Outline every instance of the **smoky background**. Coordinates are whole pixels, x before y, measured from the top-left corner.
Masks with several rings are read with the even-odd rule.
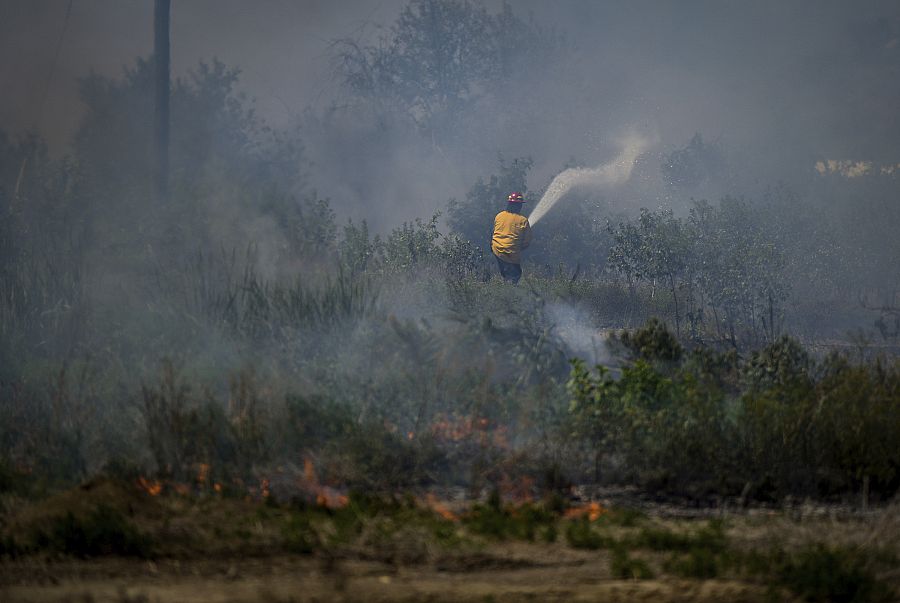
[[[184,479],[201,462],[221,472],[246,473],[285,457],[300,467],[303,454],[329,459],[326,472],[352,483],[447,480],[480,484],[501,479],[490,466],[537,441],[534,463],[515,470],[539,473],[573,452],[559,441],[568,403],[569,357],[617,366],[605,335],[660,315],[687,344],[746,353],[791,334],[819,351],[897,346],[900,273],[898,228],[900,10],[885,3],[559,2],[176,2],[172,6],[171,187],[168,203],[158,203],[152,189],[153,100],[152,5],[145,2],[5,2],[0,3],[0,200],[2,204],[2,366],[7,458],[42,468],[57,479],[85,476],[121,459]],[[487,247],[492,219],[513,189],[535,204],[556,175],[567,168],[594,168],[612,160],[629,131],[644,132],[655,144],[637,157],[629,179],[612,187],[575,186],[541,221],[525,263],[525,287],[501,288]],[[513,435],[484,449],[468,417],[482,418]],[[347,431],[378,435],[347,447]]]

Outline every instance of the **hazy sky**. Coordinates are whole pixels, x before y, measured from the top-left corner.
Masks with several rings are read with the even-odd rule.
[[[569,156],[591,159],[592,138],[617,121],[651,124],[665,149],[683,145],[695,131],[759,159],[760,171],[770,170],[776,179],[779,165],[796,162],[811,169],[816,160],[830,157],[900,163],[900,1],[761,1],[697,0],[663,1],[532,0],[510,2],[516,12],[565,33],[573,48],[569,60],[559,68],[571,72],[564,86],[543,95],[565,99],[566,114],[556,114],[548,103],[543,124],[535,124],[542,140],[526,151],[535,157],[537,171],[555,169]],[[182,75],[201,60],[215,57],[242,71],[241,87],[256,100],[259,113],[276,126],[292,124],[307,105],[330,101],[336,90],[330,45],[337,38],[354,37],[369,41],[387,32],[406,0],[172,0],[172,56],[174,75]],[[44,107],[41,103],[69,0],[0,0],[0,128],[15,132],[36,126],[58,151],[74,132],[81,109],[75,79],[93,70],[110,76],[152,50],[152,0],[75,0]],[[503,141],[481,141],[509,154]],[[528,82],[524,94],[542,83]],[[501,2],[486,3],[494,11]]]
[[[367,23],[391,23],[404,3],[398,0],[301,0],[172,0],[171,46],[173,73],[178,77],[201,61],[215,57],[242,71],[242,88],[256,99],[259,111],[276,126],[287,123],[308,103],[315,102],[330,84],[329,46],[334,39],[376,30]],[[54,53],[64,25],[69,0],[0,0],[0,116],[0,126],[12,131],[36,126],[56,146],[67,140],[76,126],[80,110],[75,79],[93,70],[104,75],[117,75],[138,56],[151,55],[153,42],[153,0],[73,0],[69,20],[43,112],[39,107],[53,64]]]

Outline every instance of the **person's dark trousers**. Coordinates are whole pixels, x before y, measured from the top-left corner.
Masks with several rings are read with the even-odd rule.
[[[495,255],[498,263],[500,273],[505,282],[509,282],[513,284],[517,284],[522,274],[521,265],[507,262]]]

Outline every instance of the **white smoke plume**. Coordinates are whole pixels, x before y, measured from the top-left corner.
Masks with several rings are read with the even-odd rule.
[[[547,188],[539,202],[528,218],[531,225],[535,225],[566,193],[576,187],[593,188],[597,189],[620,185],[629,179],[636,159],[653,145],[649,137],[632,132],[623,137],[620,143],[622,150],[611,162],[592,168],[571,168],[562,172],[555,177]]]

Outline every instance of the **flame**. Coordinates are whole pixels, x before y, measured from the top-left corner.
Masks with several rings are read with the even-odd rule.
[[[315,495],[316,505],[332,509],[345,507],[349,502],[349,497],[345,494],[331,487],[319,483],[312,460],[308,458],[304,460],[304,486],[312,490]]]
[[[603,514],[607,513],[607,509],[606,509],[596,502],[591,502],[579,506],[570,508],[565,511],[564,517],[569,519],[587,517],[590,522],[598,520]]]
[[[209,476],[210,470],[210,465],[207,463],[200,463],[198,467],[198,472],[196,478],[197,484],[205,484]]]
[[[445,519],[454,522],[459,521],[459,517],[455,514],[441,502],[437,498],[434,494],[428,493],[425,499],[425,503],[427,507]]]
[[[137,485],[151,496],[158,496],[162,492],[163,486],[162,482],[155,480],[149,480],[142,476],[137,479]]]

